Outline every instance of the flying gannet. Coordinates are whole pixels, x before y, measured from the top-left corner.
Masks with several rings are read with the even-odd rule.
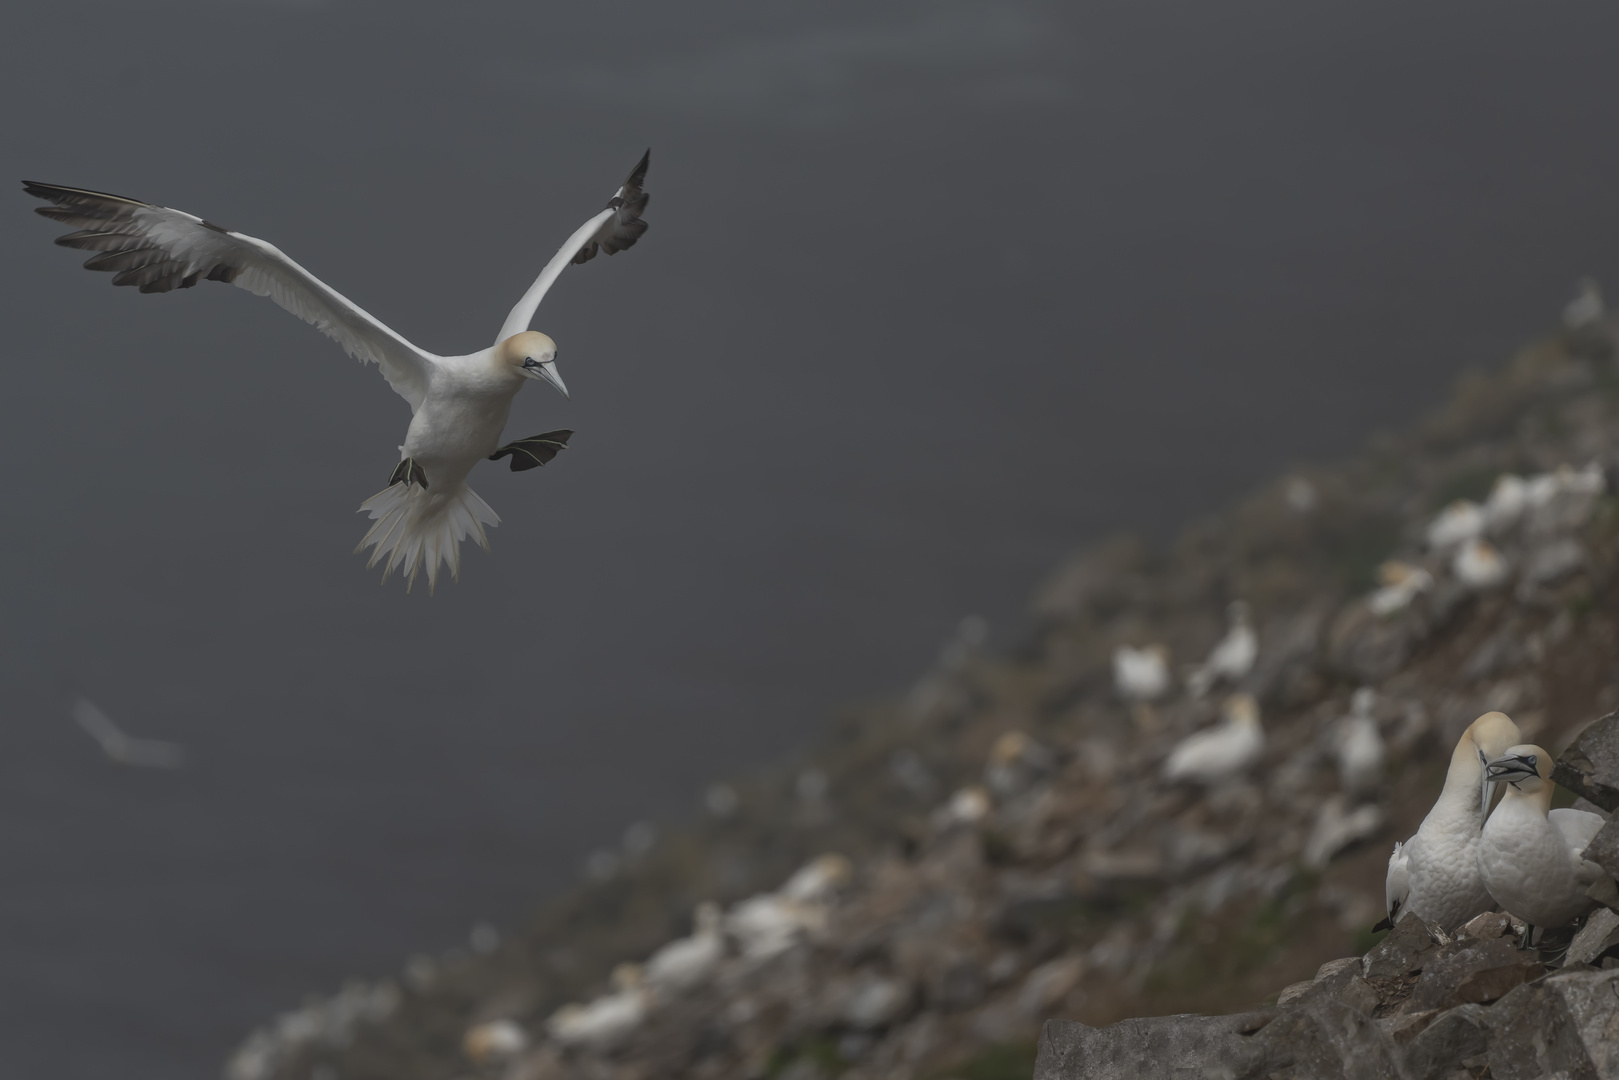
[[[104,712],[92,702],[79,695],[71,704],[71,712],[76,723],[94,739],[108,759],[118,764],[139,767],[164,768],[180,768],[185,764],[186,754],[184,746],[171,742],[134,737],[127,734]]]
[[[1567,925],[1597,906],[1586,890],[1602,876],[1601,867],[1582,858],[1582,853],[1606,822],[1596,813],[1565,808],[1550,809],[1554,788],[1550,780],[1554,758],[1536,745],[1519,744],[1489,762],[1486,771],[1491,781],[1508,785],[1502,800],[1485,822],[1475,856],[1484,887],[1504,911],[1526,922],[1522,946],[1529,947],[1535,927],[1555,928]]]
[[[1406,911],[1413,911],[1427,923],[1449,929],[1495,906],[1480,876],[1476,856],[1484,815],[1493,792],[1493,783],[1486,774],[1486,764],[1499,757],[1521,738],[1517,726],[1502,712],[1489,712],[1476,719],[1458,739],[1440,796],[1412,838],[1396,844],[1389,861],[1386,879],[1386,918],[1376,928],[1392,926]]]
[[[527,379],[543,380],[568,395],[556,365],[558,348],[552,338],[528,328],[542,299],[566,266],[631,247],[648,227],[641,217],[649,200],[643,186],[649,162],[649,151],[606,205],[568,238],[509,314],[492,346],[464,356],[440,356],[419,348],[312,275],[271,244],[177,210],[109,194],[36,182],[23,182],[27,193],[55,204],[36,211],[79,230],[57,238],[57,244],[95,252],[84,267],[114,273],[113,284],[153,293],[190,288],[201,280],[226,282],[272,300],[337,341],[352,358],[377,364],[391,387],[410,404],[413,416],[387,487],[360,505],[375,522],[356,550],[375,546],[368,567],[385,560],[384,579],[397,567],[410,584],[424,569],[432,590],[441,559],[458,577],[460,541],[471,535],[487,550],[485,527],[499,524],[496,513],[464,483],[476,463],[510,457],[513,472],[544,465],[566,446],[571,430],[557,430],[500,445],[513,398]]]

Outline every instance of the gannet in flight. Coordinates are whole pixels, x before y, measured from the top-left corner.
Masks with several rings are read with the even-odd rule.
[[[72,701],[71,712],[76,723],[96,741],[105,755],[115,763],[136,767],[179,768],[184,765],[186,755],[184,746],[166,741],[133,737],[122,731],[110,717],[88,699],[80,696]]]
[[[1485,766],[1519,741],[1519,728],[1502,712],[1489,712],[1476,719],[1461,736],[1454,749],[1441,794],[1413,837],[1396,845],[1389,861],[1386,879],[1387,918],[1373,929],[1391,927],[1406,911],[1414,911],[1427,923],[1449,929],[1495,906],[1481,878],[1476,857],[1479,835],[1494,787]]]
[[[1485,821],[1476,856],[1479,873],[1490,895],[1508,913],[1527,923],[1522,945],[1529,947],[1535,927],[1552,928],[1566,926],[1597,905],[1585,891],[1603,875],[1600,867],[1581,856],[1605,822],[1598,814],[1572,809],[1549,809],[1554,789],[1550,779],[1554,758],[1538,745],[1514,745],[1487,764],[1489,780],[1508,785],[1502,801]]]
[[[506,318],[493,346],[462,356],[439,356],[419,348],[309,273],[269,243],[216,225],[188,213],[114,195],[35,182],[23,182],[27,193],[55,204],[36,211],[79,230],[57,238],[57,244],[97,252],[84,264],[88,269],[114,272],[113,285],[135,285],[144,293],[190,288],[200,280],[221,281],[267,297],[337,341],[352,358],[377,364],[389,385],[409,403],[414,414],[386,489],[360,505],[375,522],[356,550],[375,545],[368,567],[385,560],[384,580],[397,567],[410,583],[425,569],[431,591],[441,559],[458,577],[460,541],[471,535],[487,550],[485,526],[499,523],[496,513],[464,483],[478,461],[510,457],[513,472],[544,465],[565,447],[572,431],[558,430],[500,445],[512,400],[527,379],[545,380],[566,396],[567,392],[556,366],[557,346],[549,336],[528,329],[543,297],[567,265],[631,247],[648,227],[641,217],[649,200],[643,186],[649,162],[648,151],[608,203],[569,237]]]

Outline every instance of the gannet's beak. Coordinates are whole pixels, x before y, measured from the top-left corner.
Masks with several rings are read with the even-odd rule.
[[[1486,771],[1487,781],[1494,783],[1514,783],[1532,777],[1538,776],[1536,755],[1507,755],[1488,764]]]
[[[540,362],[529,359],[522,364],[521,373],[530,378],[546,381],[555,387],[565,398],[569,397],[568,391],[556,368],[555,361],[551,360]]]
[[[1489,764],[1483,751],[1479,749],[1478,754],[1482,766],[1481,773],[1481,818],[1487,816],[1495,785],[1491,779],[1489,771]]]

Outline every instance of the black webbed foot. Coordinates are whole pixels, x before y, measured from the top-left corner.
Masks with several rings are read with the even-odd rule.
[[[544,465],[549,462],[562,450],[566,448],[568,440],[574,432],[566,428],[519,440],[501,447],[489,456],[489,460],[496,460],[511,455],[511,471],[523,471]]]
[[[411,458],[407,458],[401,460],[396,466],[390,476],[388,484],[389,487],[399,483],[419,483],[424,490],[429,486],[425,470]]]

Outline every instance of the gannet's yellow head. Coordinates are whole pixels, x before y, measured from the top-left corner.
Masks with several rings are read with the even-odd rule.
[[[547,381],[568,398],[568,392],[557,370],[556,361],[558,350],[554,341],[546,334],[534,331],[526,331],[516,334],[499,344],[496,356],[497,363],[508,366],[524,377]]]
[[[1521,740],[1521,733],[1518,727],[1506,714],[1499,712],[1490,712],[1480,716],[1469,726],[1463,738],[1472,742],[1482,764],[1503,756]]]
[[[1501,756],[1491,760],[1487,766],[1487,775],[1492,782],[1509,784],[1513,788],[1526,794],[1537,794],[1549,786],[1554,759],[1546,750],[1534,744],[1518,744],[1511,747]]]

